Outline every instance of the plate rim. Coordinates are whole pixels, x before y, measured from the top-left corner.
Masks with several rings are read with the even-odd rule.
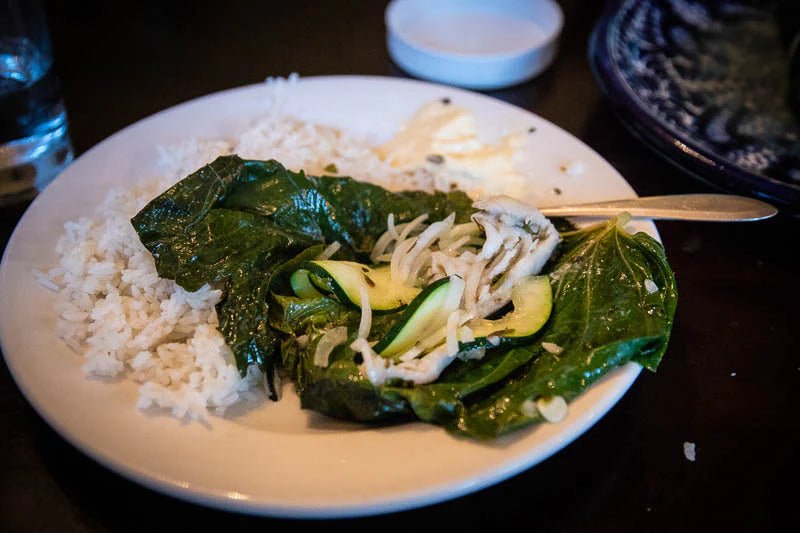
[[[162,494],[223,510],[266,516],[293,518],[328,518],[366,516],[411,509],[438,503],[466,495],[501,482],[546,460],[585,433],[607,414],[628,391],[642,370],[641,366],[629,363],[612,371],[608,377],[615,376],[622,381],[612,393],[601,398],[601,408],[585,413],[580,423],[559,434],[561,438],[543,454],[531,448],[502,462],[502,467],[484,471],[466,478],[451,479],[410,492],[401,497],[391,496],[384,499],[346,505],[337,504],[291,505],[244,499],[232,499],[226,491],[186,483],[144,468],[118,461],[77,434],[42,405],[8,352],[5,333],[6,321],[0,319],[0,344],[7,367],[16,385],[26,400],[58,435],[79,451],[118,475]],[[341,80],[357,83],[363,80],[416,85],[445,90],[455,93],[467,93],[481,100],[485,99],[513,110],[531,115],[566,134],[572,142],[579,143],[608,165],[635,197],[635,192],[631,186],[607,160],[573,134],[544,118],[528,110],[486,95],[432,82],[382,76],[345,75],[341,76],[311,76],[302,78],[298,81],[323,82]],[[218,97],[263,86],[263,83],[255,83],[206,94],[158,111],[132,123],[110,135],[82,154],[73,163],[86,159],[119,136],[164,113],[195,104],[204,99]],[[29,207],[12,232],[0,263],[0,301],[5,301],[4,297],[9,258],[13,252],[23,223],[32,211]],[[660,237],[654,223],[648,222],[648,228],[660,242]],[[42,193],[30,206],[43,202],[46,195]]]

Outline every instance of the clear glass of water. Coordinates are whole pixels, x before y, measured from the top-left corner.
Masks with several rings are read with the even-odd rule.
[[[73,153],[69,138],[67,118],[60,92],[59,82],[53,70],[51,49],[43,5],[40,0],[0,0],[0,206],[15,204],[31,199],[71,162]]]

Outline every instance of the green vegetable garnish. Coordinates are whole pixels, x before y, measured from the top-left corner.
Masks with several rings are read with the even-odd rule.
[[[289,171],[276,161],[246,161],[234,155],[221,157],[190,175],[150,202],[131,221],[141,241],[154,257],[159,275],[175,281],[191,292],[207,283],[223,290],[224,295],[217,307],[221,331],[232,349],[240,372],[244,375],[249,365],[256,364],[269,373],[278,362],[281,335],[269,322],[271,292],[290,294],[290,276],[302,262],[315,259],[319,253],[309,255],[283,276],[278,276],[280,265],[313,246],[337,241],[343,246],[337,257],[366,261],[376,240],[385,229],[387,217],[392,212],[397,223],[410,221],[426,212],[435,220],[456,212],[458,222],[466,222],[473,211],[470,199],[462,192],[428,194],[421,192],[392,193],[382,188],[343,177],[316,177]]]
[[[625,216],[578,231],[561,224],[562,241],[542,274],[550,277],[553,307],[542,329],[531,328],[519,346],[487,347],[484,358],[453,362],[435,382],[423,386],[391,381],[377,388],[359,372],[359,355],[349,348],[359,327],[360,311],[351,304],[308,283],[308,278],[295,274],[317,258],[325,245],[336,241],[342,244],[336,259],[369,265],[369,254],[392,212],[396,224],[407,222],[426,212],[433,222],[455,212],[457,224],[468,221],[474,209],[464,193],[393,192],[344,177],[315,177],[289,171],[275,161],[247,161],[227,155],[198,170],[149,203],[131,222],[154,259],[160,276],[174,280],[190,292],[207,283],[224,291],[217,308],[221,331],[232,349],[241,372],[256,363],[271,376],[275,368],[282,368],[296,383],[303,407],[339,417],[363,421],[417,419],[446,426],[451,431],[479,438],[491,438],[543,420],[533,406],[539,398],[561,396],[569,402],[605,373],[631,360],[655,371],[667,347],[677,299],[675,280],[660,243],[643,233],[629,234],[623,228]],[[351,338],[331,352],[326,368],[313,363],[315,347],[325,330],[346,325]],[[373,315],[370,339],[381,339],[395,326],[402,309]]]

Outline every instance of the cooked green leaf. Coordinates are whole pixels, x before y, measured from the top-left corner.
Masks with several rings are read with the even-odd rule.
[[[196,290],[206,284],[222,289],[223,297],[217,307],[222,332],[233,351],[241,374],[253,363],[269,370],[280,341],[278,333],[269,323],[269,294],[276,288],[282,293],[287,283],[287,268],[277,268],[311,247],[336,241],[343,245],[340,257],[355,258],[354,254],[366,255],[385,228],[388,215],[392,212],[397,222],[409,221],[424,213],[437,220],[455,211],[458,220],[466,222],[473,211],[469,198],[461,192],[428,194],[421,192],[390,192],[380,187],[355,181],[349,178],[312,177],[290,171],[275,161],[247,161],[235,156],[224,156],[201,168],[150,202],[131,221],[141,241],[154,257],[159,276],[174,280],[187,290]],[[306,261],[314,252],[305,252],[301,257]]]
[[[626,217],[563,235],[562,253],[550,272],[554,293],[553,313],[537,344],[530,346],[538,355],[522,374],[514,377],[502,388],[470,405],[453,427],[457,431],[484,438],[493,437],[542,420],[539,413],[527,403],[543,396],[558,395],[569,401],[610,370],[632,360],[654,371],[667,347],[677,298],[675,280],[661,245],[644,233],[630,234],[622,229]],[[559,353],[550,353],[542,347],[541,342],[551,343],[561,348]]]
[[[544,396],[560,395],[569,401],[610,370],[632,360],[654,371],[667,346],[677,298],[675,280],[660,244],[642,232],[631,236],[622,229],[625,217],[576,231],[562,224],[562,241],[546,267],[553,289],[553,311],[547,324],[524,347],[487,349],[484,358],[453,362],[433,384],[416,385],[395,381],[376,388],[360,373],[358,356],[350,347],[358,329],[360,312],[328,297],[296,298],[291,290],[290,277],[305,262],[317,258],[325,245],[337,241],[342,246],[336,258],[364,262],[392,212],[398,224],[427,213],[431,220],[441,220],[454,211],[457,222],[466,222],[472,213],[471,200],[462,193],[393,192],[344,177],[315,177],[289,171],[275,161],[247,161],[227,155],[198,170],[149,203],[131,220],[141,240],[154,257],[160,277],[173,279],[189,291],[209,284],[224,291],[217,308],[221,329],[243,374],[252,363],[262,367],[271,381],[274,367],[281,366],[296,383],[303,407],[338,417],[366,421],[418,418],[476,438],[491,438],[540,421],[534,402]],[[345,325],[349,334],[347,341],[333,350],[325,367],[314,363],[315,347],[327,329]],[[371,339],[381,338],[399,317],[398,312],[373,316]]]
[[[491,387],[504,380],[533,357],[534,352],[526,348],[517,348],[509,350],[498,350],[490,351],[481,360],[456,361],[447,368],[436,382],[412,387],[384,386],[380,392],[385,396],[399,396],[406,400],[417,417],[423,421],[448,425],[452,420],[461,415],[464,408],[464,401],[471,395]]]

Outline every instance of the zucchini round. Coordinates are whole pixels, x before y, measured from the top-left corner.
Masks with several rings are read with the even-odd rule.
[[[309,271],[304,269],[299,269],[290,276],[290,284],[293,291],[297,297],[304,299],[309,299],[321,297],[323,295],[314,287],[309,278]]]
[[[552,291],[548,275],[530,276],[521,279],[514,287],[512,293],[512,302],[514,309],[500,319],[494,320],[483,320],[471,326],[475,338],[473,342],[468,343],[470,349],[480,347],[488,347],[495,346],[501,343],[505,344],[525,342],[538,332],[547,322],[552,311]],[[497,337],[497,342],[490,342],[490,337]]]
[[[420,289],[416,287],[409,287],[392,281],[390,269],[387,265],[372,268],[356,262],[328,260],[309,261],[304,266],[309,272],[309,280],[315,289],[328,294],[332,294],[341,302],[355,308],[361,308],[361,301],[359,287],[366,284],[370,308],[377,313],[389,313],[401,310],[420,293]]]
[[[383,357],[390,357],[403,353],[412,347],[421,339],[433,332],[443,328],[452,312],[458,309],[460,305],[464,282],[459,277],[440,279],[427,287],[411,302],[384,337],[373,347],[374,351]],[[457,297],[452,291],[458,291]]]

